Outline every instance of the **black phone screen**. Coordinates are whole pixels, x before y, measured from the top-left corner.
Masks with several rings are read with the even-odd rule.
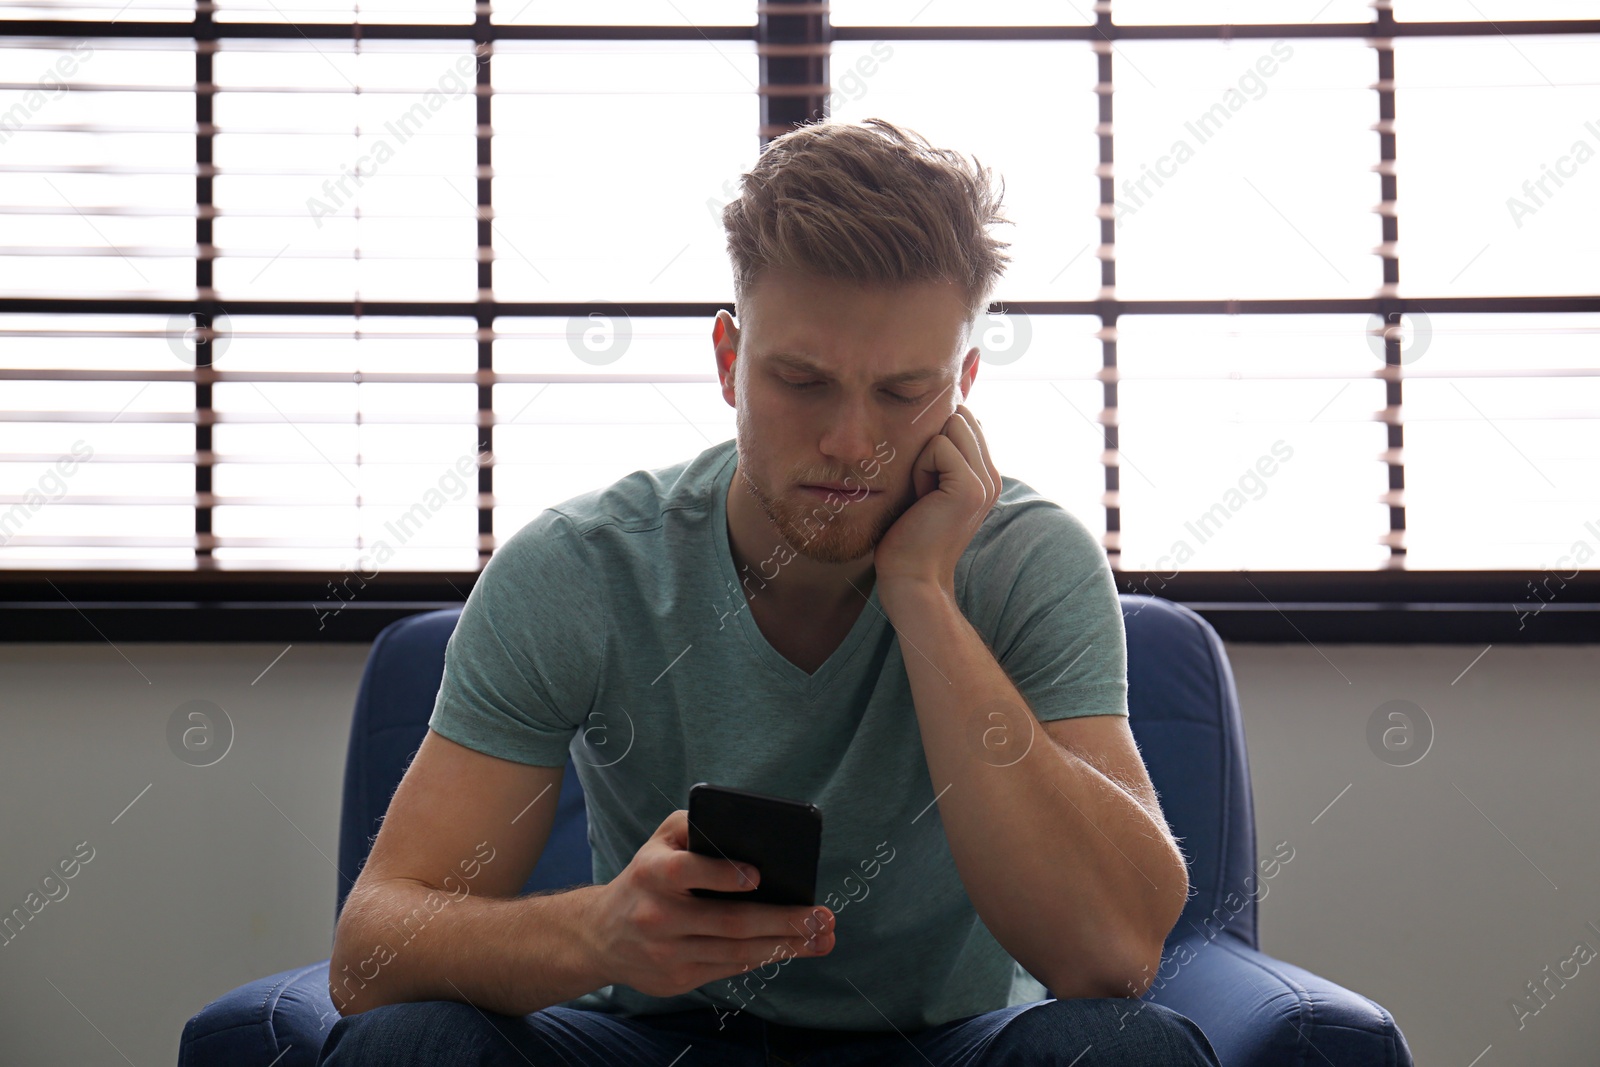
[[[690,787],[688,851],[752,865],[761,873],[755,890],[726,891],[695,887],[690,892],[701,897],[792,905],[814,906],[823,817],[820,808],[813,804],[700,782]]]

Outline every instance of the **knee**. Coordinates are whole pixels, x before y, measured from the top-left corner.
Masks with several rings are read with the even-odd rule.
[[[997,1036],[991,1050],[1003,1058],[985,1061],[1019,1066],[1054,1063],[1082,1055],[1080,1067],[1153,1067],[1218,1067],[1215,1051],[1196,1023],[1172,1009],[1152,1002],[1112,997],[1044,1001],[1015,1016]]]
[[[1147,1049],[1153,1055],[1158,1049],[1164,1058],[1152,1062],[1215,1067],[1218,1063],[1214,1049],[1198,1024],[1175,1010],[1158,1003],[1114,997],[1112,1003],[1117,1004],[1119,1034],[1125,1034],[1128,1046],[1136,1051]],[[1127,1011],[1130,1005],[1136,1005],[1132,1014]]]
[[[472,1006],[455,1001],[423,1001],[388,1004],[339,1019],[332,1027],[317,1060],[318,1067],[337,1067],[375,1063],[405,1067],[412,1065],[465,1065],[482,1061],[469,1058],[475,1042],[461,1040],[485,1023]]]

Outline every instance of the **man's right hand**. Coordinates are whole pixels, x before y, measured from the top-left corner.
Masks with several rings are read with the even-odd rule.
[[[743,882],[738,865],[726,859],[705,856],[688,851],[688,811],[680,808],[669,815],[623,870],[597,893],[590,936],[609,981],[625,984],[649,996],[671,997],[788,957],[824,956],[834,944],[834,916],[829,908],[732,901],[693,896],[691,888],[737,891],[755,888]]]

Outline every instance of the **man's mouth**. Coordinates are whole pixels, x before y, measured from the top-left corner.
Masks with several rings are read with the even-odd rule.
[[[850,486],[832,485],[825,483],[802,484],[802,488],[814,491],[822,494],[833,493],[849,496],[858,496],[865,492],[870,494],[883,492],[878,489],[872,489],[859,485]]]

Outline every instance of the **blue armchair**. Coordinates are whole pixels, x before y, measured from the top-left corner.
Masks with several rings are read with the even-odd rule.
[[[1165,963],[1143,999],[1166,1005],[1195,1021],[1209,1037],[1224,1067],[1265,1067],[1289,1063],[1327,1063],[1336,1067],[1408,1067],[1414,1062],[1404,1036],[1385,1008],[1345,988],[1259,951],[1255,904],[1286,857],[1268,855],[1258,866],[1251,786],[1243,730],[1230,666],[1216,632],[1192,610],[1148,596],[1121,596],[1128,643],[1130,722],[1167,817],[1189,856],[1193,894],[1166,945]],[[442,676],[444,649],[460,610],[441,610],[411,616],[387,627],[374,642],[360,686],[347,756],[340,833],[336,916],[363,864],[388,802],[423,737]],[[329,994],[327,959],[243,985],[205,1006],[183,1028],[179,1067],[311,1067],[337,1015]],[[552,889],[593,881],[585,809],[578,777],[569,759],[551,837],[523,892]]]

